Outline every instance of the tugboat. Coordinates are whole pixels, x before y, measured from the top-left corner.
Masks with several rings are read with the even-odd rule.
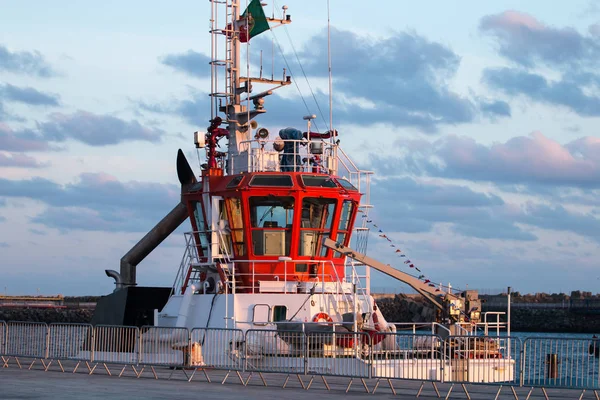
[[[298,127],[282,127],[275,134],[258,125],[256,118],[267,112],[265,101],[276,90],[291,85],[291,77],[284,74],[280,80],[259,77],[243,76],[240,55],[245,42],[263,31],[292,23],[285,6],[281,18],[266,17],[259,0],[252,0],[243,15],[238,2],[212,0],[211,118],[206,131],[194,132],[195,147],[206,151],[206,160],[199,176],[194,173],[181,150],[177,156],[177,170],[182,189],[181,202],[121,260],[121,272],[105,271],[116,280],[117,290],[100,301],[93,323],[144,324],[176,328],[213,328],[241,330],[264,329],[267,337],[285,343],[288,359],[297,343],[296,331],[305,335],[324,334],[311,344],[322,356],[351,355],[358,357],[376,349],[394,353],[397,349],[396,340],[385,340],[387,334],[395,332],[395,325],[387,322],[372,297],[369,288],[371,268],[408,284],[421,294],[439,311],[434,333],[443,337],[454,335],[472,335],[481,321],[481,305],[476,291],[457,293],[443,292],[424,281],[365,256],[368,231],[365,218],[372,207],[369,203],[370,171],[361,171],[341,149],[338,132],[331,126],[325,133],[312,130],[314,115],[298,115]],[[186,233],[186,248],[172,288],[136,288],[136,265],[189,217],[192,232]],[[198,346],[220,348],[225,356],[236,343],[211,343],[208,336]],[[488,381],[512,380],[515,370],[507,370],[488,377]],[[266,358],[269,354],[264,343],[245,343]],[[498,347],[486,345],[484,351],[490,359],[499,357]],[[441,357],[430,352],[421,353],[430,358]],[[266,86],[261,92],[255,86]]]

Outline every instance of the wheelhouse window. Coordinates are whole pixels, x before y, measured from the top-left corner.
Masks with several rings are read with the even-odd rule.
[[[331,177],[327,176],[303,175],[301,177],[304,186],[311,187],[334,188],[338,187],[335,182]]]
[[[196,241],[197,239],[199,253],[204,256],[207,256],[208,252],[209,244],[209,235],[208,230],[206,225],[206,221],[201,202],[197,201],[198,202],[194,202],[194,215],[197,232]]]
[[[231,233],[231,239],[236,257],[245,256],[244,233],[244,226],[242,214],[242,203],[240,198],[226,198],[226,207],[229,214],[229,226]]]
[[[337,238],[337,242],[347,246],[348,239],[350,236],[350,232],[352,228],[350,225],[351,220],[354,214],[355,203],[349,200],[345,200],[342,204],[338,228]],[[335,257],[342,257],[342,254],[338,252],[335,252]]]
[[[220,232],[220,241],[219,239],[220,247],[220,253],[223,254],[231,255],[232,248],[231,231],[228,217],[227,216],[225,205],[225,201],[223,199],[219,199],[218,203],[219,217],[219,222],[218,229]]]
[[[287,196],[257,196],[249,198],[250,217],[254,255],[277,256],[286,256],[290,254],[290,242],[294,212],[294,198]]]
[[[327,248],[322,245],[323,239],[330,236],[332,228],[332,223],[335,209],[336,199],[326,198],[315,198],[309,197],[303,199],[299,241],[299,256],[326,256]]]

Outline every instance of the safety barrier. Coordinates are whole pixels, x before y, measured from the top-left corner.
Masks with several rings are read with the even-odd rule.
[[[1,355],[5,354],[6,350],[5,351],[6,341],[7,327],[5,321],[0,321],[0,355]]]
[[[311,332],[306,335],[307,361],[307,373],[315,375],[332,376],[342,376],[360,378],[370,378],[370,360],[371,338],[367,333],[361,332],[345,332]]]
[[[522,346],[521,341],[515,338],[504,337],[450,336],[445,341],[445,371],[444,381],[455,383],[484,383],[495,382],[507,385],[519,385],[519,378],[520,358]]]
[[[561,338],[529,338],[524,341],[524,356],[522,385],[536,387],[555,387],[589,389],[596,390],[600,389],[600,349],[596,341],[587,339]]]
[[[245,366],[245,370],[251,372],[276,372],[292,374],[306,374],[306,337],[304,333],[300,331],[282,331],[258,329],[246,330],[245,341],[245,350],[244,354]]]
[[[48,325],[44,323],[26,322],[7,322],[7,328],[5,352],[4,356],[20,357],[24,357],[36,359],[43,359],[47,358],[48,340]]]
[[[54,323],[49,325],[48,359],[63,360],[90,361],[92,360],[90,351],[83,351],[85,343],[92,343],[93,327],[89,324],[66,324]]]
[[[186,328],[176,328],[145,326],[140,329],[141,336],[139,340],[140,347],[139,362],[140,365],[157,366],[182,367],[190,365],[189,355],[190,353],[190,331]],[[195,354],[192,350],[191,355]]]
[[[189,350],[190,354],[190,365],[194,367],[200,366],[218,369],[237,371],[242,371],[244,367],[244,335],[242,331],[237,329],[199,328],[194,328],[191,333],[191,341]]]
[[[444,346],[440,337],[433,335],[424,335],[406,334],[387,333],[379,335],[373,340],[380,342],[373,347],[372,360],[372,378],[390,378],[426,381],[442,381],[442,374],[444,361]]]
[[[120,377],[128,366],[138,378],[147,366],[158,380],[158,375],[154,368],[160,366],[184,371],[190,381],[198,370],[210,381],[207,370],[228,371],[225,380],[233,370],[245,386],[256,372],[267,385],[263,373],[273,372],[288,374],[283,387],[291,375],[296,375],[303,388],[309,388],[315,376],[320,376],[327,388],[326,376],[350,377],[349,389],[353,379],[360,379],[368,392],[366,378],[378,379],[373,391],[377,389],[380,381],[387,381],[393,393],[392,380],[416,380],[422,382],[420,392],[425,382],[431,382],[437,392],[436,383],[451,383],[448,396],[454,384],[461,384],[466,393],[465,384],[481,383],[497,385],[499,391],[503,387],[517,387],[578,389],[600,391],[600,361],[598,343],[590,339],[560,338],[528,338],[523,343],[515,337],[450,336],[442,340],[439,336],[418,334],[347,332],[324,325],[323,331],[311,332],[252,329],[245,332],[234,329],[197,328],[190,331],[185,328],[102,326],[93,327],[87,324],[53,324],[0,321],[0,359],[4,368],[14,360],[21,369],[19,358],[31,359],[40,361],[46,371],[56,361],[64,373],[62,361],[77,362],[73,373],[83,361],[92,375],[99,364],[110,374],[109,365],[116,364],[121,368]],[[302,376],[311,376],[310,381],[302,380]],[[250,373],[245,379],[240,373]],[[194,370],[188,377],[187,369]]]

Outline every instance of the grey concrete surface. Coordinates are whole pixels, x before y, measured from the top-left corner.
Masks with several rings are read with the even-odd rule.
[[[211,380],[210,384],[201,370],[197,372],[192,381],[188,382],[185,373],[179,370],[156,369],[159,379],[155,379],[151,370],[145,369],[141,377],[137,378],[132,370],[128,369],[119,377],[120,367],[113,366],[109,369],[113,375],[109,376],[106,370],[99,366],[93,375],[88,375],[85,366],[79,368],[77,373],[72,373],[72,365],[65,373],[61,372],[57,365],[53,364],[48,372],[44,372],[39,362],[31,369],[20,369],[14,364],[6,368],[0,368],[0,400],[24,400],[47,399],[73,400],[78,399],[113,399],[117,400],[134,399],[209,399],[305,400],[323,396],[328,399],[357,399],[361,398],[380,399],[414,399],[422,382],[406,381],[393,381],[397,396],[393,395],[386,381],[381,381],[375,394],[366,393],[361,381],[355,379],[349,393],[344,393],[350,378],[334,377],[325,377],[332,390],[327,389],[320,378],[316,376],[309,390],[302,388],[297,376],[291,375],[286,388],[282,388],[287,375],[283,374],[263,374],[268,386],[265,388],[259,374],[253,374],[247,386],[243,386],[235,373],[231,374],[225,384],[220,384],[225,375],[224,371],[206,371]],[[499,388],[494,386],[468,385],[467,389],[471,398],[485,400],[494,399]],[[579,399],[581,390],[566,390],[548,389],[549,399]],[[419,399],[437,399],[438,397],[431,383],[425,383]],[[455,385],[449,399],[467,399],[460,385]],[[503,387],[499,399],[513,399],[514,397],[509,387]],[[525,399],[531,388],[515,388],[519,399]],[[437,384],[442,398],[445,398],[450,386],[449,384]],[[545,399],[541,389],[535,389],[529,399]],[[586,391],[582,399],[595,399],[594,391]],[[369,391],[372,392],[376,384],[376,380],[366,380]],[[308,384],[310,377],[301,376],[304,386]],[[244,373],[243,378],[248,379],[249,373]]]

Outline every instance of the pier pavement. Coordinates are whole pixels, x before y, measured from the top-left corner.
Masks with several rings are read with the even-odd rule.
[[[0,400],[30,400],[43,399],[74,400],[83,399],[90,400],[169,399],[194,398],[227,400],[231,399],[272,400],[304,400],[318,396],[333,400],[342,399],[415,399],[422,382],[393,380],[396,395],[393,394],[386,381],[381,381],[374,394],[367,393],[360,379],[355,379],[348,393],[345,392],[350,379],[338,377],[325,377],[331,390],[328,391],[320,377],[316,377],[308,390],[302,388],[308,386],[311,377],[301,376],[302,385],[296,375],[291,375],[286,387],[282,388],[287,376],[286,374],[263,374],[268,387],[265,387],[259,375],[255,373],[246,386],[242,385],[238,377],[233,372],[225,384],[221,384],[225,371],[207,371],[212,382],[208,382],[199,370],[190,383],[182,371],[156,370],[160,379],[155,379],[151,372],[143,374],[137,379],[131,371],[120,378],[114,375],[110,377],[103,369],[89,376],[86,371],[80,370],[76,373],[53,370],[46,372],[39,369],[28,370],[10,367],[0,369]],[[484,385],[466,385],[467,390],[471,399],[489,400],[494,399],[498,391],[498,386]],[[580,399],[581,390],[547,389],[549,399]],[[431,383],[426,382],[418,399],[439,399],[438,395]],[[460,385],[455,385],[448,399],[464,399],[468,398]],[[510,387],[504,386],[500,392],[499,399],[515,399]],[[541,389],[537,387],[528,397],[532,400],[546,399]],[[451,384],[437,384],[441,399],[446,397]],[[531,388],[514,388],[519,399],[526,399]],[[586,391],[581,399],[597,399],[593,391]],[[371,393],[376,384],[376,380],[366,380],[367,387]],[[249,374],[245,374],[242,378],[247,379]],[[172,373],[171,379],[166,378]]]

